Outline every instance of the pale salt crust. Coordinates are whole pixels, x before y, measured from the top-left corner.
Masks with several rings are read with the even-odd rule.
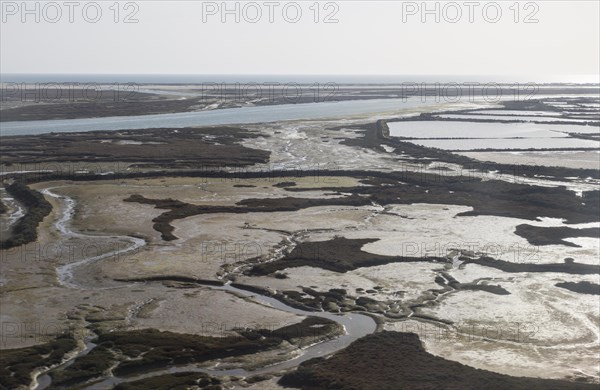
[[[479,252],[503,261],[527,263],[562,263],[566,257],[573,257],[579,262],[589,264],[599,264],[600,250],[598,246],[600,240],[592,238],[579,238],[577,242],[583,244],[582,248],[567,247],[562,245],[533,246],[526,239],[514,234],[517,225],[528,224],[539,226],[557,226],[556,220],[551,224],[515,218],[488,216],[456,216],[462,212],[472,211],[471,207],[433,204],[411,204],[386,206],[386,212],[394,215],[381,214],[377,212],[366,222],[358,225],[357,229],[343,231],[343,236],[349,238],[378,238],[378,241],[364,245],[363,250],[371,253],[390,256],[425,257],[430,256],[443,257],[450,254],[454,249]],[[332,232],[311,234],[310,241],[323,241],[340,233]],[[577,228],[596,226],[588,224],[566,224],[562,225]]]
[[[437,274],[434,270],[442,268],[442,264],[424,263],[392,263],[386,265],[361,268],[343,273],[339,273],[308,266],[289,268],[284,271],[289,279],[277,279],[269,276],[255,277],[243,276],[237,279],[242,283],[247,283],[279,291],[294,289],[300,291],[299,287],[309,287],[321,292],[326,292],[332,288],[341,288],[346,290],[348,294],[355,297],[365,295],[366,292],[357,292],[356,289],[373,290],[377,292],[366,294],[370,298],[383,301],[392,300],[412,301],[418,299],[426,290],[440,288],[434,280]],[[379,290],[373,289],[376,287],[383,287]]]
[[[475,337],[425,337],[426,349],[432,353],[476,367],[513,375],[537,376],[561,378],[582,372],[599,380],[597,357],[600,351],[598,325],[600,314],[597,295],[577,294],[553,285],[559,281],[587,281],[599,283],[598,275],[530,274],[506,274],[491,272],[483,267],[470,265],[462,270],[454,270],[451,274],[459,280],[477,276],[493,276],[493,283],[500,283],[511,295],[496,295],[478,291],[467,291],[445,296],[439,306],[423,308],[420,312],[453,321],[456,329],[460,329]],[[391,329],[401,329],[407,325],[399,323],[385,325]],[[520,331],[517,337],[516,328],[518,323]]]

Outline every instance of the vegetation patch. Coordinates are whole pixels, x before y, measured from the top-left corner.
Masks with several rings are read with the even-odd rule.
[[[77,133],[59,133],[41,134],[34,137],[22,136],[2,137],[0,148],[1,156],[0,161],[5,164],[27,164],[51,162],[92,162],[96,165],[103,162],[118,162],[147,163],[167,168],[187,168],[194,166],[204,168],[209,166],[218,167],[229,165],[243,166],[268,162],[270,152],[241,146],[240,140],[257,137],[256,133],[239,128],[227,127],[198,128],[171,129],[167,128],[136,130],[100,131]],[[56,164],[50,168],[60,170],[60,166]],[[76,172],[67,172],[67,175],[74,176]]]
[[[344,331],[342,326],[336,322],[324,318],[316,317],[308,317],[299,323],[286,326],[276,329],[271,330],[267,329],[249,330],[239,332],[246,337],[252,339],[264,337],[265,338],[275,338],[285,340],[292,344],[302,347],[308,345],[310,345],[322,340],[331,338],[337,335],[343,334]]]
[[[30,189],[27,185],[18,182],[6,186],[6,191],[25,206],[27,210],[26,214],[16,222],[12,228],[10,237],[0,243],[0,249],[7,249],[33,242],[37,239],[37,226],[52,210],[52,206],[44,197],[40,192]]]
[[[582,229],[566,227],[542,227],[525,224],[521,224],[516,227],[515,234],[527,239],[528,242],[533,245],[561,245],[573,247],[580,247],[579,245],[565,240],[565,238],[572,238],[583,237],[600,238],[600,228],[582,228]]]
[[[61,363],[64,356],[75,349],[77,345],[74,339],[69,336],[63,335],[48,343],[25,348],[2,350],[0,354],[0,389],[14,389],[23,386],[27,387],[31,384],[33,370],[51,366]]]
[[[528,272],[553,272],[571,274],[577,274],[581,275],[588,274],[600,274],[600,266],[574,262],[575,261],[566,261],[563,263],[544,263],[540,264],[534,263],[517,263],[494,259],[490,257],[485,256],[475,259],[466,259],[464,263],[472,263],[488,267],[499,269],[505,272],[513,273]]]
[[[282,259],[254,266],[246,273],[251,276],[262,276],[266,275],[289,268],[307,266],[316,267],[336,272],[344,273],[362,267],[388,264],[400,260],[396,257],[379,255],[362,251],[362,247],[366,244],[378,241],[378,239],[349,239],[341,237],[337,237],[331,240],[314,242],[304,242],[299,244],[287,255]]]
[[[50,371],[53,386],[70,386],[107,375],[111,372],[118,377],[161,369],[171,366],[205,362],[211,360],[252,354],[277,348],[284,340],[298,346],[309,345],[321,340],[333,337],[344,332],[343,328],[335,322],[326,319],[309,317],[299,323],[276,329],[237,329],[239,336],[216,337],[188,334],[184,334],[148,329],[129,331],[101,332],[94,342],[96,346],[87,354],[76,358],[72,364]],[[136,388],[153,383],[159,384],[174,380],[173,385],[182,386],[186,384],[199,385],[203,388],[218,389],[219,384],[209,376],[191,374],[180,377],[160,376],[141,381],[122,383],[123,389]],[[165,387],[145,387],[149,388],[167,388]]]
[[[600,295],[600,285],[585,281],[580,282],[563,282],[555,284],[555,286],[569,290],[578,293],[583,294]]]
[[[280,182],[272,185],[275,187],[282,188],[290,187],[292,187],[296,186],[296,183],[294,182]]]
[[[79,357],[70,365],[66,368],[61,368],[51,371],[50,375],[52,379],[52,386],[67,386],[85,381],[96,377],[103,373],[108,371],[117,360],[114,353],[104,346],[97,346],[85,355]]]

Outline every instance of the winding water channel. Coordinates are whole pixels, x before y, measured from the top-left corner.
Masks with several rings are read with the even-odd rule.
[[[199,364],[194,364],[175,366],[132,376],[122,377],[108,376],[99,381],[93,382],[84,389],[110,389],[119,383],[133,381],[159,375],[177,372],[201,372],[216,376],[246,376],[273,373],[292,368],[307,360],[317,357],[328,355],[344,348],[357,339],[374,332],[377,326],[375,320],[369,316],[355,313],[339,314],[333,314],[325,312],[311,312],[291,307],[271,297],[233,287],[229,283],[222,286],[204,285],[208,288],[251,298],[255,302],[297,315],[319,317],[334,321],[343,326],[345,333],[336,338],[316,343],[303,349],[299,355],[291,359],[278,363],[253,370],[246,370],[242,368],[224,369],[199,367]],[[99,236],[90,236],[74,231],[71,225],[76,205],[75,199],[54,192],[55,187],[42,190],[45,195],[56,199],[62,206],[59,216],[54,225],[63,238],[95,239]],[[76,289],[89,289],[90,285],[84,280],[78,280],[78,275],[75,271],[80,268],[114,255],[109,253],[101,255],[85,258],[78,261],[57,267],[57,276],[60,284],[67,288]],[[51,383],[49,372],[60,367],[64,367],[73,363],[75,359],[88,353],[96,346],[91,338],[85,340],[85,348],[80,352],[70,357],[60,365],[39,373],[34,379],[33,388],[37,390],[47,388]],[[110,236],[115,238],[128,240],[131,244],[118,251],[122,254],[132,251],[146,244],[144,240],[138,238],[126,236]],[[116,286],[94,286],[95,289],[124,287],[129,284],[124,282]]]
[[[0,126],[2,136],[40,134],[54,132],[77,132],[101,130],[115,130],[165,128],[180,128],[196,126],[261,123],[305,119],[313,119],[351,117],[356,115],[389,112],[397,112],[408,109],[441,105],[435,101],[423,102],[417,98],[401,99],[373,99],[330,102],[276,105],[272,106],[258,106],[163,114],[75,119],[2,122]]]

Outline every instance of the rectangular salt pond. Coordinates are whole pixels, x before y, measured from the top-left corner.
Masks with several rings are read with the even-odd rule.
[[[597,120],[600,119],[600,113],[599,113],[595,111],[588,112],[574,111],[564,111],[564,115],[576,116],[588,118],[593,118]]]
[[[476,122],[448,121],[411,121],[389,122],[390,135],[396,137],[403,137],[419,139],[440,138],[512,138],[516,137],[531,138],[556,138],[567,137],[567,132],[591,134],[599,132],[599,128],[595,126],[573,125],[522,123],[498,123]]]
[[[587,140],[571,138],[525,138],[523,139],[454,139],[446,140],[435,139],[419,140],[411,140],[411,142],[419,145],[447,150],[461,151],[485,149],[510,149],[514,150],[535,149],[551,149],[560,148],[564,149],[575,148],[600,148],[600,141]]]
[[[590,151],[568,150],[566,151],[474,151],[454,152],[460,155],[482,161],[487,161],[503,164],[536,165],[537,166],[560,166],[577,169],[600,169],[600,150]]]
[[[514,120],[530,122],[531,121],[554,122],[592,122],[596,120],[592,119],[582,119],[580,118],[574,119],[555,117],[533,116],[525,116],[495,115],[474,115],[452,114],[443,114],[439,115],[436,115],[436,117],[453,119],[468,119],[491,120]]]
[[[545,111],[532,111],[510,110],[482,110],[480,111],[475,111],[465,112],[465,114],[479,114],[502,115],[514,115],[535,116],[550,116],[554,115],[559,116],[561,112]]]

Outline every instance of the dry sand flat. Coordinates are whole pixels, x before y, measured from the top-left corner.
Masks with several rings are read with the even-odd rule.
[[[176,275],[193,275],[199,278],[214,279],[222,266],[258,256],[270,256],[287,236],[279,231],[292,233],[310,226],[314,229],[327,229],[336,228],[334,220],[339,219],[346,227],[357,223],[356,210],[346,207],[312,208],[292,214],[288,212],[275,213],[225,214],[212,214],[186,218],[174,222],[175,232],[179,239],[168,243],[161,240],[159,235],[152,227],[152,219],[164,212],[151,206],[122,201],[134,193],[157,199],[176,197],[194,204],[223,205],[233,206],[238,201],[249,198],[280,197],[291,196],[284,189],[272,186],[280,181],[267,182],[268,186],[254,187],[235,187],[242,185],[248,186],[256,184],[256,180],[211,180],[188,178],[137,180],[122,182],[65,184],[56,191],[78,199],[78,206],[74,218],[74,226],[80,231],[110,234],[141,234],[149,240],[149,246],[122,257],[123,267],[116,267],[110,262],[99,262],[94,268],[111,278],[128,278],[169,274]],[[336,186],[353,186],[358,184],[356,179],[340,177],[330,184]],[[306,188],[325,185],[309,177],[294,182]],[[310,198],[337,197],[334,195],[325,195],[323,191],[302,192],[302,197]],[[323,213],[330,216],[326,219],[322,219]],[[357,214],[359,218],[368,211]]]
[[[123,200],[136,193],[152,199],[174,198],[187,203],[202,205],[219,205],[234,206],[236,202],[250,198],[276,198],[295,195],[275,185],[281,183],[294,182],[293,188],[334,187],[350,187],[360,185],[358,179],[341,177],[328,178],[310,177],[299,178],[224,179],[190,178],[173,178],[114,180],[86,182],[56,182],[45,185],[37,184],[35,188],[59,187],[55,191],[73,197],[77,202],[77,208],[73,223],[79,229],[90,231],[95,229],[108,233],[111,228],[113,233],[124,234],[139,233],[154,239],[158,237],[151,227],[151,220],[164,212],[149,205],[123,202]],[[302,191],[302,197],[310,198],[337,197],[323,191]]]
[[[147,304],[141,307],[136,317],[130,320],[128,329],[141,329],[152,328],[167,331],[217,337],[236,336],[236,329],[276,329],[302,321],[305,317],[288,313],[255,303],[250,299],[246,299],[201,287],[176,289],[163,287],[150,289],[155,296],[148,296]],[[146,286],[140,288],[145,291]]]
[[[100,185],[94,182],[72,183],[61,183],[53,192],[68,196],[74,199],[77,205],[73,216],[72,225],[77,230],[87,234],[120,235],[126,235],[134,233],[144,236],[153,241],[160,239],[160,235],[152,229],[152,219],[161,214],[161,210],[157,210],[149,205],[133,205],[122,201],[123,196],[128,197],[127,193],[135,193],[135,189],[130,189],[116,182],[111,181]]]
[[[214,279],[224,268],[229,269],[239,263],[258,257],[264,261],[276,256],[282,246],[293,246],[293,242],[289,241],[291,235],[295,233],[305,235],[310,231],[329,230],[338,231],[355,227],[359,221],[370,213],[368,209],[361,209],[336,206],[334,207],[317,207],[309,208],[292,213],[288,212],[250,213],[241,215],[217,213],[184,218],[173,223],[175,235],[180,239],[167,243],[163,242],[130,256],[126,261],[132,266],[125,269],[119,269],[107,264],[102,271],[114,278],[125,278],[155,276],[168,274],[193,276],[202,279]]]

